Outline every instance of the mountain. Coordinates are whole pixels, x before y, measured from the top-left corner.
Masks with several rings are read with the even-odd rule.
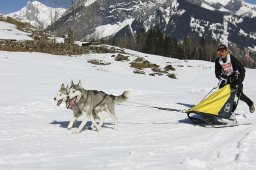
[[[242,49],[246,48],[251,50],[256,51],[256,27],[252,26],[256,23],[255,12],[255,6],[247,3],[241,0],[229,0],[221,1],[201,0],[197,1],[193,0],[135,0],[131,1],[127,0],[111,0],[107,1],[103,0],[81,0],[74,7],[75,19],[74,24],[72,20],[73,13],[71,9],[68,9],[66,13],[55,23],[55,27],[60,35],[66,34],[74,25],[75,39],[97,39],[104,38],[110,41],[116,41],[126,36],[133,36],[143,27],[147,30],[153,27],[158,26],[165,35],[176,37],[181,40],[185,37],[191,36],[199,38],[203,36],[207,39],[213,39],[228,44],[234,44]],[[53,30],[53,26],[47,29]]]
[[[256,5],[251,4],[247,3],[242,0],[203,0],[187,0],[190,2],[197,5],[202,7],[213,11],[215,10],[217,11],[226,12],[230,14],[245,17],[255,17],[256,15]]]
[[[54,8],[48,7],[42,3],[37,1],[30,2],[30,0],[25,7],[24,7],[19,11],[12,13],[6,15],[13,18],[14,18],[22,22],[30,23],[33,26],[44,29],[50,25],[59,18],[61,17],[66,10],[67,9],[61,8]]]

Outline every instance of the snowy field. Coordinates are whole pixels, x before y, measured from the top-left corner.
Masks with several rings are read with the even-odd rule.
[[[113,54],[91,54],[71,57],[65,56],[57,56],[39,53],[6,52],[0,50],[0,130],[0,170],[7,170],[76,170],[80,169],[109,170],[141,170],[200,169],[251,170],[256,169],[256,115],[249,113],[247,105],[243,102],[239,103],[236,116],[239,122],[250,122],[254,125],[244,125],[236,127],[216,129],[199,127],[191,124],[184,113],[160,110],[148,107],[153,106],[181,109],[187,109],[191,106],[198,103],[218,82],[214,74],[214,63],[199,61],[184,61],[139,53],[126,50],[130,55],[130,59],[140,56],[160,65],[163,67],[168,64],[172,64],[176,69],[175,73],[178,79],[171,79],[166,76],[154,76],[133,74],[133,70],[129,67],[129,62],[122,62],[114,61]],[[125,90],[129,90],[131,94],[128,101],[116,107],[119,124],[118,130],[114,131],[112,121],[108,115],[104,114],[106,118],[104,126],[100,132],[84,129],[80,134],[73,134],[67,127],[72,113],[63,106],[58,107],[53,99],[60,87],[61,83],[70,83],[71,79],[75,81],[81,80],[84,88],[100,90],[117,95],[121,94]],[[254,102],[256,97],[256,87],[255,70],[247,69],[244,85],[245,92]],[[87,63],[88,59],[100,59],[112,64],[105,66],[97,66]],[[146,70],[147,75],[152,71]],[[77,123],[81,123],[81,117]]]
[[[236,112],[238,123],[249,122],[253,125],[242,125],[237,127],[217,129],[195,126],[189,121],[184,113],[171,111],[159,110],[151,107],[160,107],[178,109],[187,109],[196,104],[218,83],[214,74],[214,63],[202,61],[186,61],[145,54],[127,50],[129,56],[130,62],[119,62],[110,56],[117,54],[91,54],[71,57],[67,56],[56,56],[42,53],[12,52],[0,51],[0,129],[0,170],[54,170],[58,169],[65,170],[89,169],[102,170],[142,170],[198,169],[251,170],[256,169],[255,157],[256,153],[256,114],[250,114],[246,103],[240,102]],[[100,132],[85,129],[79,134],[71,133],[76,129],[68,130],[67,127],[72,115],[71,111],[62,106],[58,107],[53,99],[62,83],[69,84],[72,79],[77,83],[80,79],[84,88],[104,91],[110,94],[119,95],[125,90],[130,90],[130,96],[128,101],[116,107],[116,111],[119,121],[119,128],[115,132],[112,119],[104,112],[105,123]],[[151,69],[145,69],[146,75],[134,74],[129,63],[137,57],[144,57],[151,62],[159,65],[163,68],[171,63],[176,69],[174,72],[178,79],[171,79],[166,76],[149,76]],[[0,39],[31,40],[28,34],[17,30],[15,26],[4,22],[0,22]],[[244,85],[244,91],[254,102],[256,97],[256,89],[255,70],[247,69]],[[93,65],[87,62],[91,59],[99,59],[112,64],[103,66]],[[82,121],[83,115],[78,122]]]

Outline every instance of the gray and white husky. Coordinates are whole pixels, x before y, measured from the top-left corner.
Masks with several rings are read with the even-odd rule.
[[[69,104],[68,103],[68,99],[69,87],[67,84],[66,88],[63,82],[55,98],[53,99],[57,102],[57,106],[61,106],[60,105],[65,102],[67,109]],[[73,114],[70,122],[67,129],[76,128],[77,118],[78,118],[82,115],[82,111],[80,110],[78,106],[73,106],[75,107],[69,107],[70,110],[72,110]],[[94,120],[97,119],[99,119],[99,127],[103,126],[104,118],[101,114],[102,113],[95,112],[93,115]],[[91,128],[93,129],[94,126],[92,124]]]
[[[122,102],[126,101],[128,98],[128,91],[124,91],[121,95],[117,96],[111,95],[101,91],[93,90],[86,90],[82,87],[81,82],[79,80],[78,84],[74,84],[71,80],[71,85],[69,89],[68,96],[67,108],[71,108],[78,107],[78,109],[84,112],[85,112],[85,117],[76,132],[77,133],[81,132],[89,119],[91,119],[92,123],[96,128],[99,132],[101,126],[98,126],[95,121],[93,115],[103,111],[107,111],[110,117],[114,120],[115,126],[115,131],[117,128],[117,119],[115,111],[115,105]]]

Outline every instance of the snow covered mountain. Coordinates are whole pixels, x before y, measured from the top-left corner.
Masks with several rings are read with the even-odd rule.
[[[197,1],[193,0],[135,0],[131,1],[127,0],[111,0],[107,1],[101,0],[82,0],[76,5],[75,14],[76,12],[74,28],[76,39],[107,38],[112,41],[116,41],[126,36],[132,36],[138,32],[143,27],[147,30],[153,27],[157,26],[167,35],[181,39],[188,36],[199,37],[199,38],[203,36],[207,39],[213,39],[228,44],[234,44],[242,49],[248,47],[252,50],[256,51],[256,27],[252,26],[256,23],[255,12],[255,6],[244,2],[243,0],[220,0],[216,1],[208,0],[201,0]],[[72,11],[68,10],[66,14],[57,21],[55,25],[60,35],[66,34],[72,26]]]
[[[37,1],[29,2],[31,1],[29,1],[26,6],[21,9],[21,10],[7,15],[20,21],[29,23],[33,26],[44,29],[58,19],[66,10],[67,9],[61,8],[54,8],[48,7],[42,3]]]
[[[187,0],[204,8],[214,11],[214,10],[224,12],[226,12],[230,14],[239,16],[244,17],[255,17],[256,15],[256,5],[244,2],[243,0]]]

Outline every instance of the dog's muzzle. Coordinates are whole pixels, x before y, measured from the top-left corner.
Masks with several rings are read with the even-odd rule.
[[[60,105],[63,101],[63,99],[62,99],[58,101],[57,102],[57,106],[61,106]]]
[[[77,97],[77,96],[71,99],[66,100],[68,101],[67,104],[67,109],[70,108],[71,108],[77,105],[76,101]]]

